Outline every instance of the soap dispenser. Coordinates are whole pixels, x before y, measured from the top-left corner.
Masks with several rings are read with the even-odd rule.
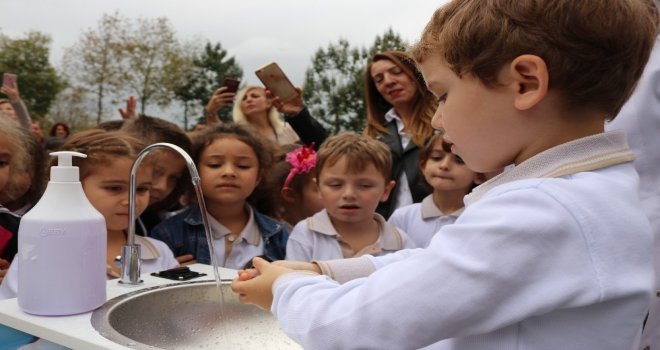
[[[106,256],[107,232],[104,217],[94,208],[85,195],[79,177],[79,168],[72,165],[72,157],[76,156],[86,158],[85,154],[67,151],[49,153],[58,157],[58,165],[50,168],[50,180],[42,197],[34,207],[22,217],[19,227],[18,238],[18,252],[14,261],[18,260],[18,303],[20,308],[27,313],[38,315],[71,315],[91,311],[106,302]]]

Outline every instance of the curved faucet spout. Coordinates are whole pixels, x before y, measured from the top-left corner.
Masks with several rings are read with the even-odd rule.
[[[200,208],[203,224],[207,237],[210,237],[210,228],[206,212],[206,208],[200,184],[200,178],[196,167],[193,160],[184,150],[177,146],[169,143],[157,143],[144,148],[138,155],[131,168],[130,174],[129,191],[129,223],[127,239],[127,244],[122,247],[121,264],[121,273],[119,283],[128,284],[138,284],[142,282],[140,279],[140,246],[135,243],[135,235],[136,211],[135,207],[136,185],[136,180],[137,172],[143,159],[156,149],[168,149],[174,151],[183,157],[186,162],[188,170],[190,174]]]

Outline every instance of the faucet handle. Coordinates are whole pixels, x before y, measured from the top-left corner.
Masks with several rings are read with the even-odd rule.
[[[118,283],[136,285],[143,282],[140,278],[140,262],[141,253],[139,244],[133,244],[131,245],[124,245],[121,250],[122,254],[120,258],[121,268],[120,281]]]

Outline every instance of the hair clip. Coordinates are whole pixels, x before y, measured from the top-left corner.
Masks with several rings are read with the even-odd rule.
[[[289,186],[295,176],[299,174],[308,173],[315,168],[316,164],[317,155],[313,148],[314,142],[309,146],[304,145],[287,153],[285,159],[292,167],[284,183],[283,188],[285,188]]]

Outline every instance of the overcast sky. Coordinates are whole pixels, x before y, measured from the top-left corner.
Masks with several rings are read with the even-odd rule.
[[[305,71],[316,49],[337,42],[339,38],[345,38],[353,45],[370,46],[377,35],[381,35],[390,27],[410,43],[416,40],[435,9],[442,4],[443,0],[251,0],[13,0],[0,0],[0,32],[14,39],[32,29],[50,35],[53,40],[51,47],[51,61],[57,68],[65,49],[75,43],[84,29],[95,28],[103,14],[118,11],[121,15],[131,18],[147,18],[166,17],[170,20],[180,39],[185,40],[201,37],[214,43],[219,41],[231,57],[235,57],[244,71],[244,82],[258,84],[253,72],[260,66],[271,61],[278,61],[295,85],[302,85]]]

